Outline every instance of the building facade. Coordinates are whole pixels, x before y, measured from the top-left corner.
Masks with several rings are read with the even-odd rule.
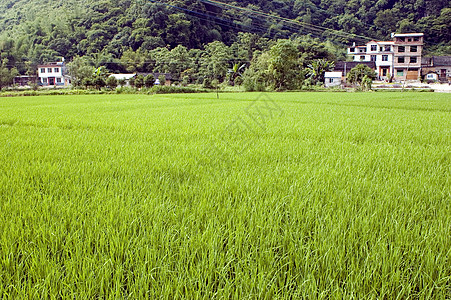
[[[330,87],[341,86],[342,82],[342,72],[325,72],[325,87]]]
[[[433,56],[431,57],[423,57],[421,65],[422,71],[422,76],[425,76],[430,73],[434,73],[437,74],[436,79],[442,82],[451,82],[451,56]],[[424,78],[427,79],[429,78]]]
[[[67,74],[66,67],[64,61],[60,62],[54,62],[42,65],[38,65],[38,79],[39,77],[38,83],[43,86],[68,86],[70,83],[70,78]]]
[[[357,62],[375,62],[375,69],[380,80],[387,80],[391,79],[400,80],[415,80],[420,77],[421,61],[421,57],[424,41],[424,37],[423,33],[408,33],[406,34],[392,34],[393,41],[376,41],[372,40],[364,45],[359,46],[354,44],[347,49],[347,54],[352,57],[352,61]]]
[[[421,59],[424,42],[424,33],[408,33],[406,34],[392,34],[392,38],[394,38],[394,58],[395,56],[394,64],[395,78],[401,80],[418,80],[421,75]]]

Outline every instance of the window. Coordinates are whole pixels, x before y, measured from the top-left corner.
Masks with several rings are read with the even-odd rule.
[[[388,61],[388,55],[382,55],[382,61]]]
[[[360,47],[359,52],[364,53],[366,50],[366,48],[361,48]]]
[[[376,55],[371,55],[371,61],[374,61],[372,62],[376,61]]]
[[[403,56],[399,56],[401,57],[398,57],[398,63],[405,63],[405,58]]]
[[[402,69],[397,69],[397,76],[403,76],[404,74]]]
[[[365,60],[365,56],[360,56],[360,60],[362,61]]]
[[[352,60],[354,61],[355,60],[355,56],[352,56]]]
[[[413,40],[415,41],[419,41],[421,39],[418,37],[414,37]]]
[[[410,46],[410,52],[417,52],[417,46]]]
[[[41,68],[40,71],[41,73],[45,73],[45,68]]]
[[[383,51],[383,47],[380,47],[380,51],[382,52]]]
[[[398,52],[405,52],[405,47],[403,46],[398,46]]]
[[[57,73],[59,72],[59,68],[54,68],[54,72]]]
[[[355,48],[350,48],[350,52],[355,52]]]
[[[391,51],[391,46],[390,45],[386,45],[385,47],[385,51]]]
[[[334,82],[333,78],[329,78],[329,83],[333,83]]]
[[[407,41],[410,42],[413,40],[410,38],[408,38]]]
[[[371,51],[377,51],[377,45],[371,45]]]
[[[405,40],[405,38],[403,37],[399,37],[398,40],[400,42],[404,42]]]
[[[50,73],[52,73],[52,68],[47,68],[47,72]]]
[[[45,83],[47,83],[47,78],[42,78],[42,82]]]
[[[410,63],[417,63],[417,57],[410,57]]]
[[[59,83],[61,83],[61,78],[56,78],[56,82]]]

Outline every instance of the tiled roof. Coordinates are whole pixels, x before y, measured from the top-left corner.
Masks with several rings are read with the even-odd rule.
[[[344,72],[345,70],[345,65],[346,67],[346,72],[347,72],[356,66],[360,64],[366,65],[367,66],[373,69],[376,69],[376,65],[375,62],[357,62],[353,61],[351,62],[339,61],[335,63],[334,71],[339,71]]]
[[[434,56],[430,57],[422,57],[422,59],[421,64],[426,67],[427,66],[433,67],[444,66],[451,66],[451,56]]]

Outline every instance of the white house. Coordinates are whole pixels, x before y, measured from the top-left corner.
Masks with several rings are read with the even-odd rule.
[[[38,83],[43,86],[68,86],[70,83],[70,78],[67,74],[66,65],[65,67],[64,61],[60,62],[54,62],[42,65],[38,65]]]
[[[325,87],[329,87],[340,86],[342,83],[342,72],[325,72]]]
[[[394,58],[394,41],[373,41],[368,42],[365,46],[355,46],[355,44],[351,47],[348,48],[348,55],[352,55],[353,62],[354,61],[374,62],[376,66],[376,71],[378,75],[381,79],[386,79],[393,75],[394,69],[393,70]]]

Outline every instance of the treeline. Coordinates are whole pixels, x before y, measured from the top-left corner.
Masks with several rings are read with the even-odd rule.
[[[238,33],[238,41],[229,46],[217,41],[209,43],[202,49],[189,49],[184,46],[180,45],[170,50],[166,48],[159,48],[152,50],[129,50],[124,53],[119,60],[105,64],[101,58],[98,62],[91,56],[76,57],[67,65],[74,85],[84,87],[94,86],[98,88],[107,85],[116,85],[107,83],[107,75],[113,70],[124,70],[135,73],[143,72],[170,73],[173,78],[177,79],[179,85],[200,84],[206,88],[210,88],[222,83],[233,86],[244,84],[247,90],[254,90],[273,89],[277,90],[296,89],[306,85],[314,85],[318,83],[323,83],[323,72],[333,69],[333,61],[337,59],[338,50],[331,42],[322,42],[308,37],[273,41],[248,33]],[[140,78],[137,87],[145,86],[146,78]]]

